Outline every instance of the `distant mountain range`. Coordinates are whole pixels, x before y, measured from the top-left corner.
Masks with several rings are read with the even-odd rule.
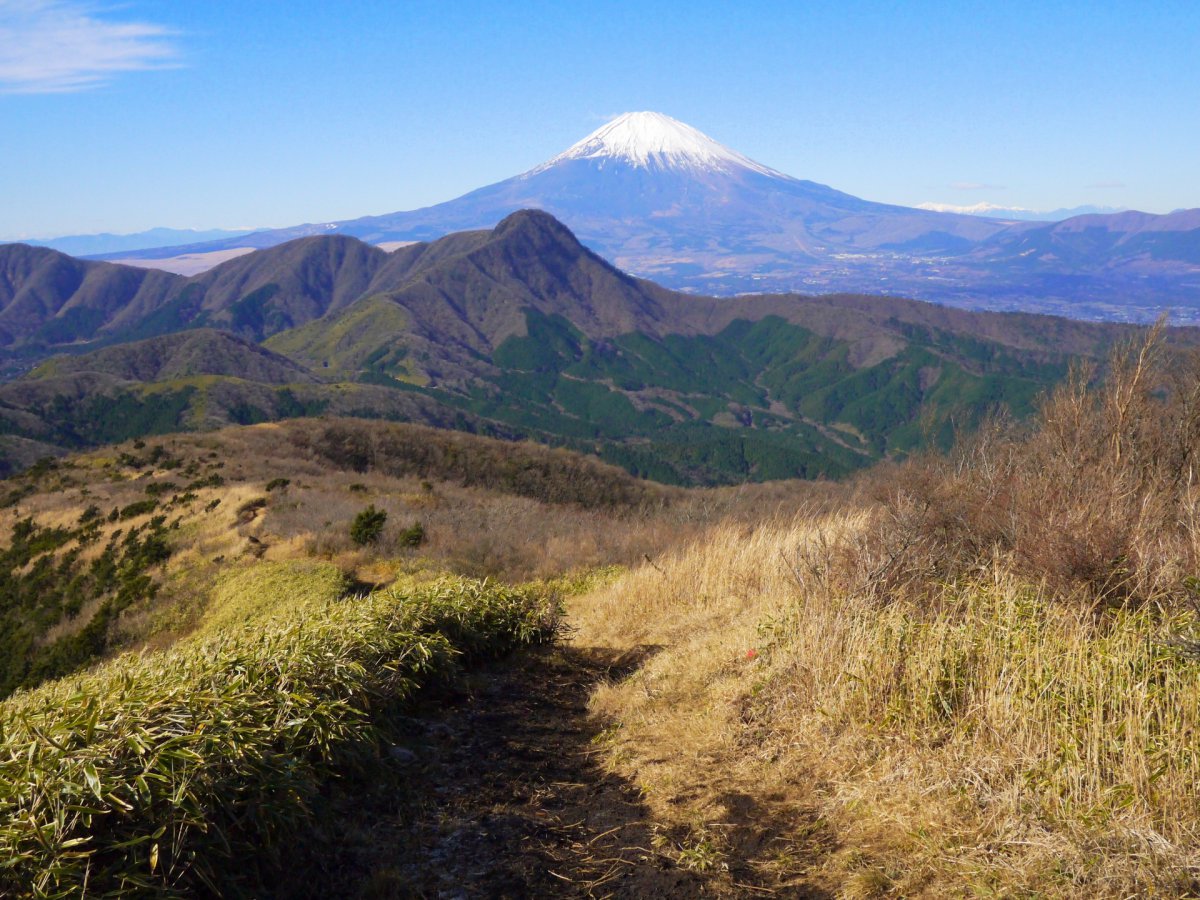
[[[48,247],[73,256],[95,256],[222,240],[253,233],[254,229],[211,229],[207,230],[160,228],[128,234],[111,234],[107,233],[65,236],[42,240],[28,240],[23,242],[33,246]]]
[[[190,278],[103,262],[80,261],[45,248],[0,246],[0,337],[12,372],[57,351],[71,351],[0,387],[0,468],[29,462],[40,454],[149,434],[322,414],[392,418],[508,437],[523,436],[593,452],[638,474],[675,482],[724,482],[755,478],[835,476],[933,440],[942,443],[997,403],[1026,413],[1039,392],[1062,377],[1072,356],[1098,357],[1129,328],[1038,316],[969,312],[910,300],[856,295],[761,295],[718,299],[681,293],[624,274],[582,245],[570,231],[547,213],[522,210],[488,230],[461,233],[387,252],[346,235],[311,236],[249,254]],[[1194,341],[1192,330],[1175,330],[1175,340]]]
[[[1082,215],[1107,215],[1128,211],[1124,208],[1086,205],[1070,208],[1063,208],[1047,211],[1042,211],[1019,207],[1006,207],[986,202],[964,205],[930,202],[920,203],[916,208],[934,211],[1020,221],[1039,221],[1056,222]]]
[[[1076,216],[1057,223],[1009,220],[874,203],[813,182],[793,178],[748,159],[685,124],[656,112],[624,114],[547,162],[517,176],[428,208],[346,221],[311,224],[177,247],[126,253],[127,258],[165,257],[274,246],[304,236],[340,234],[372,243],[426,241],[457,231],[488,228],[520,208],[547,210],[573,230],[585,245],[626,271],[680,290],[724,296],[760,291],[849,291],[903,295],[971,308],[1042,311],[1100,320],[1144,321],[1169,308],[1179,322],[1200,321],[1200,209],[1161,215],[1129,212]]]

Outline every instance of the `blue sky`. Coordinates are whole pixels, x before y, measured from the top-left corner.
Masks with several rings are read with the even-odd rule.
[[[185,0],[0,0],[0,238],[174,227],[278,226],[410,209],[444,200],[535,166],[620,112],[651,108],[679,118],[766,165],[874,200],[907,204],[987,202],[1040,209],[1092,204],[1159,211],[1200,206],[1200,5],[1195,2],[1005,3],[594,2],[349,2]]]

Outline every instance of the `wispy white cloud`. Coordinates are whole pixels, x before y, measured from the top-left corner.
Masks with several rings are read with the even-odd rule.
[[[948,186],[954,190],[967,191],[990,190],[1004,190],[1005,186],[976,182],[953,182]]]
[[[82,91],[103,85],[120,73],[167,68],[178,64],[179,53],[172,29],[146,22],[117,20],[112,14],[112,8],[83,0],[0,0],[0,93],[45,93]]]

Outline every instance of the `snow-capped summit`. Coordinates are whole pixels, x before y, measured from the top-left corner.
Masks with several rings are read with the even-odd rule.
[[[529,174],[537,173],[563,162],[576,159],[615,160],[640,168],[727,171],[737,168],[748,169],[764,175],[780,177],[781,173],[761,165],[714,140],[697,129],[661,113],[643,111],[623,113]]]

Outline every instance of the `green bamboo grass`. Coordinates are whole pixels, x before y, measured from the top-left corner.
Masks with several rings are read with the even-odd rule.
[[[485,656],[553,638],[558,628],[558,600],[547,590],[449,578],[432,583],[296,611],[290,618],[253,621],[240,630],[184,642],[165,652],[119,658],[82,676],[51,683],[0,703],[0,896],[48,898],[186,895],[198,891],[229,895],[248,889],[237,874],[272,859],[312,821],[316,791],[346,767],[355,754],[375,751],[382,712],[409,698],[424,684],[450,673],[461,658]]]

